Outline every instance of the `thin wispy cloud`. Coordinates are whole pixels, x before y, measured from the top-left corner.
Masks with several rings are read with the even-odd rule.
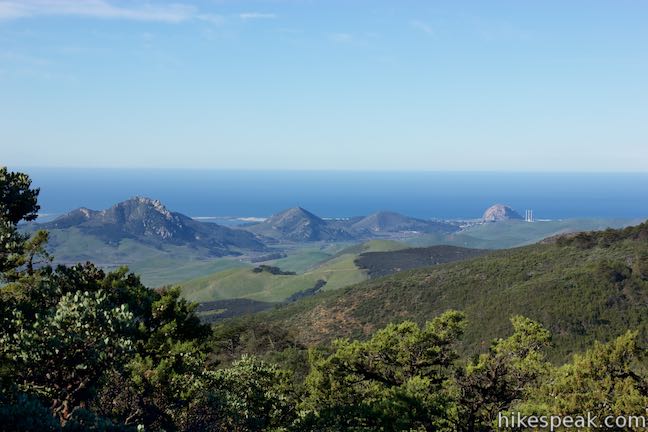
[[[350,43],[354,41],[354,37],[352,34],[348,33],[334,33],[329,35],[329,39],[334,42],[339,43]]]
[[[380,37],[379,33],[371,32],[336,32],[334,33],[330,33],[326,35],[329,41],[336,44],[357,48],[368,48],[374,46],[375,48],[375,43]]]
[[[246,13],[240,13],[239,16],[240,19],[245,21],[250,20],[269,19],[273,19],[277,18],[277,15],[273,13],[250,12],[249,12],[244,12]]]
[[[429,35],[434,35],[435,33],[434,29],[431,26],[424,22],[417,20],[412,20],[410,23],[411,26],[417,30]]]
[[[8,20],[44,16],[72,16],[102,19],[116,19],[175,23],[193,20],[216,22],[221,18],[217,15],[202,14],[192,5],[175,3],[171,4],[151,3],[141,3],[134,5],[120,5],[104,0],[25,0],[15,1],[0,0],[0,20]]]

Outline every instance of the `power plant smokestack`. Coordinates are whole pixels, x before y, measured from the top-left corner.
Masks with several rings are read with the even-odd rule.
[[[533,210],[531,210],[527,209],[525,213],[525,221],[528,222],[534,222]]]

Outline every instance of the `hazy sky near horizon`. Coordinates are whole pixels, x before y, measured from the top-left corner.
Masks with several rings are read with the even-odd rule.
[[[285,169],[548,171],[648,171],[648,1],[465,1],[449,2],[354,0],[165,1],[71,0],[0,0],[0,165],[35,166]]]

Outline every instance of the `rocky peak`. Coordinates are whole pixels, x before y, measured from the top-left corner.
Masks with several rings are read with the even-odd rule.
[[[300,242],[303,241],[317,241],[346,240],[352,237],[349,233],[335,226],[330,226],[328,222],[308,211],[300,207],[293,207],[276,214],[265,221],[252,226],[246,227],[247,230],[266,237]]]
[[[510,220],[516,220],[523,219],[521,215],[519,214],[509,206],[502,204],[495,204],[487,209],[482,216],[482,220],[486,222],[496,222]]]
[[[300,207],[295,207],[283,211],[273,216],[267,220],[267,223],[278,229],[289,227],[293,227],[298,224],[324,224],[324,221],[320,218],[312,213]]]
[[[150,211],[158,213],[168,220],[172,220],[174,218],[172,213],[164,206],[160,200],[145,197],[137,196],[117,204],[110,209],[105,210],[102,212],[109,212],[113,209],[128,209],[131,213],[137,210]]]
[[[78,209],[78,213],[82,215],[85,219],[89,219],[94,216],[95,213],[96,215],[96,212],[92,210],[85,207],[82,207]]]
[[[98,211],[82,208],[77,209],[50,222],[42,225],[46,229],[59,229],[76,228],[86,234],[91,234],[113,244],[127,238],[149,243],[158,244],[164,243],[201,246],[209,249],[219,256],[231,252],[230,247],[255,250],[264,250],[265,248],[253,234],[220,226],[216,224],[196,221],[180,213],[171,212],[158,200],[137,196],[116,204],[104,210]]]

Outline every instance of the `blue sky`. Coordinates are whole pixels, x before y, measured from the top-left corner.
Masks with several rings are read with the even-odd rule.
[[[648,3],[642,1],[414,1],[310,0],[220,1],[0,0],[0,164],[15,166],[44,166],[268,169],[551,171],[648,171]]]

